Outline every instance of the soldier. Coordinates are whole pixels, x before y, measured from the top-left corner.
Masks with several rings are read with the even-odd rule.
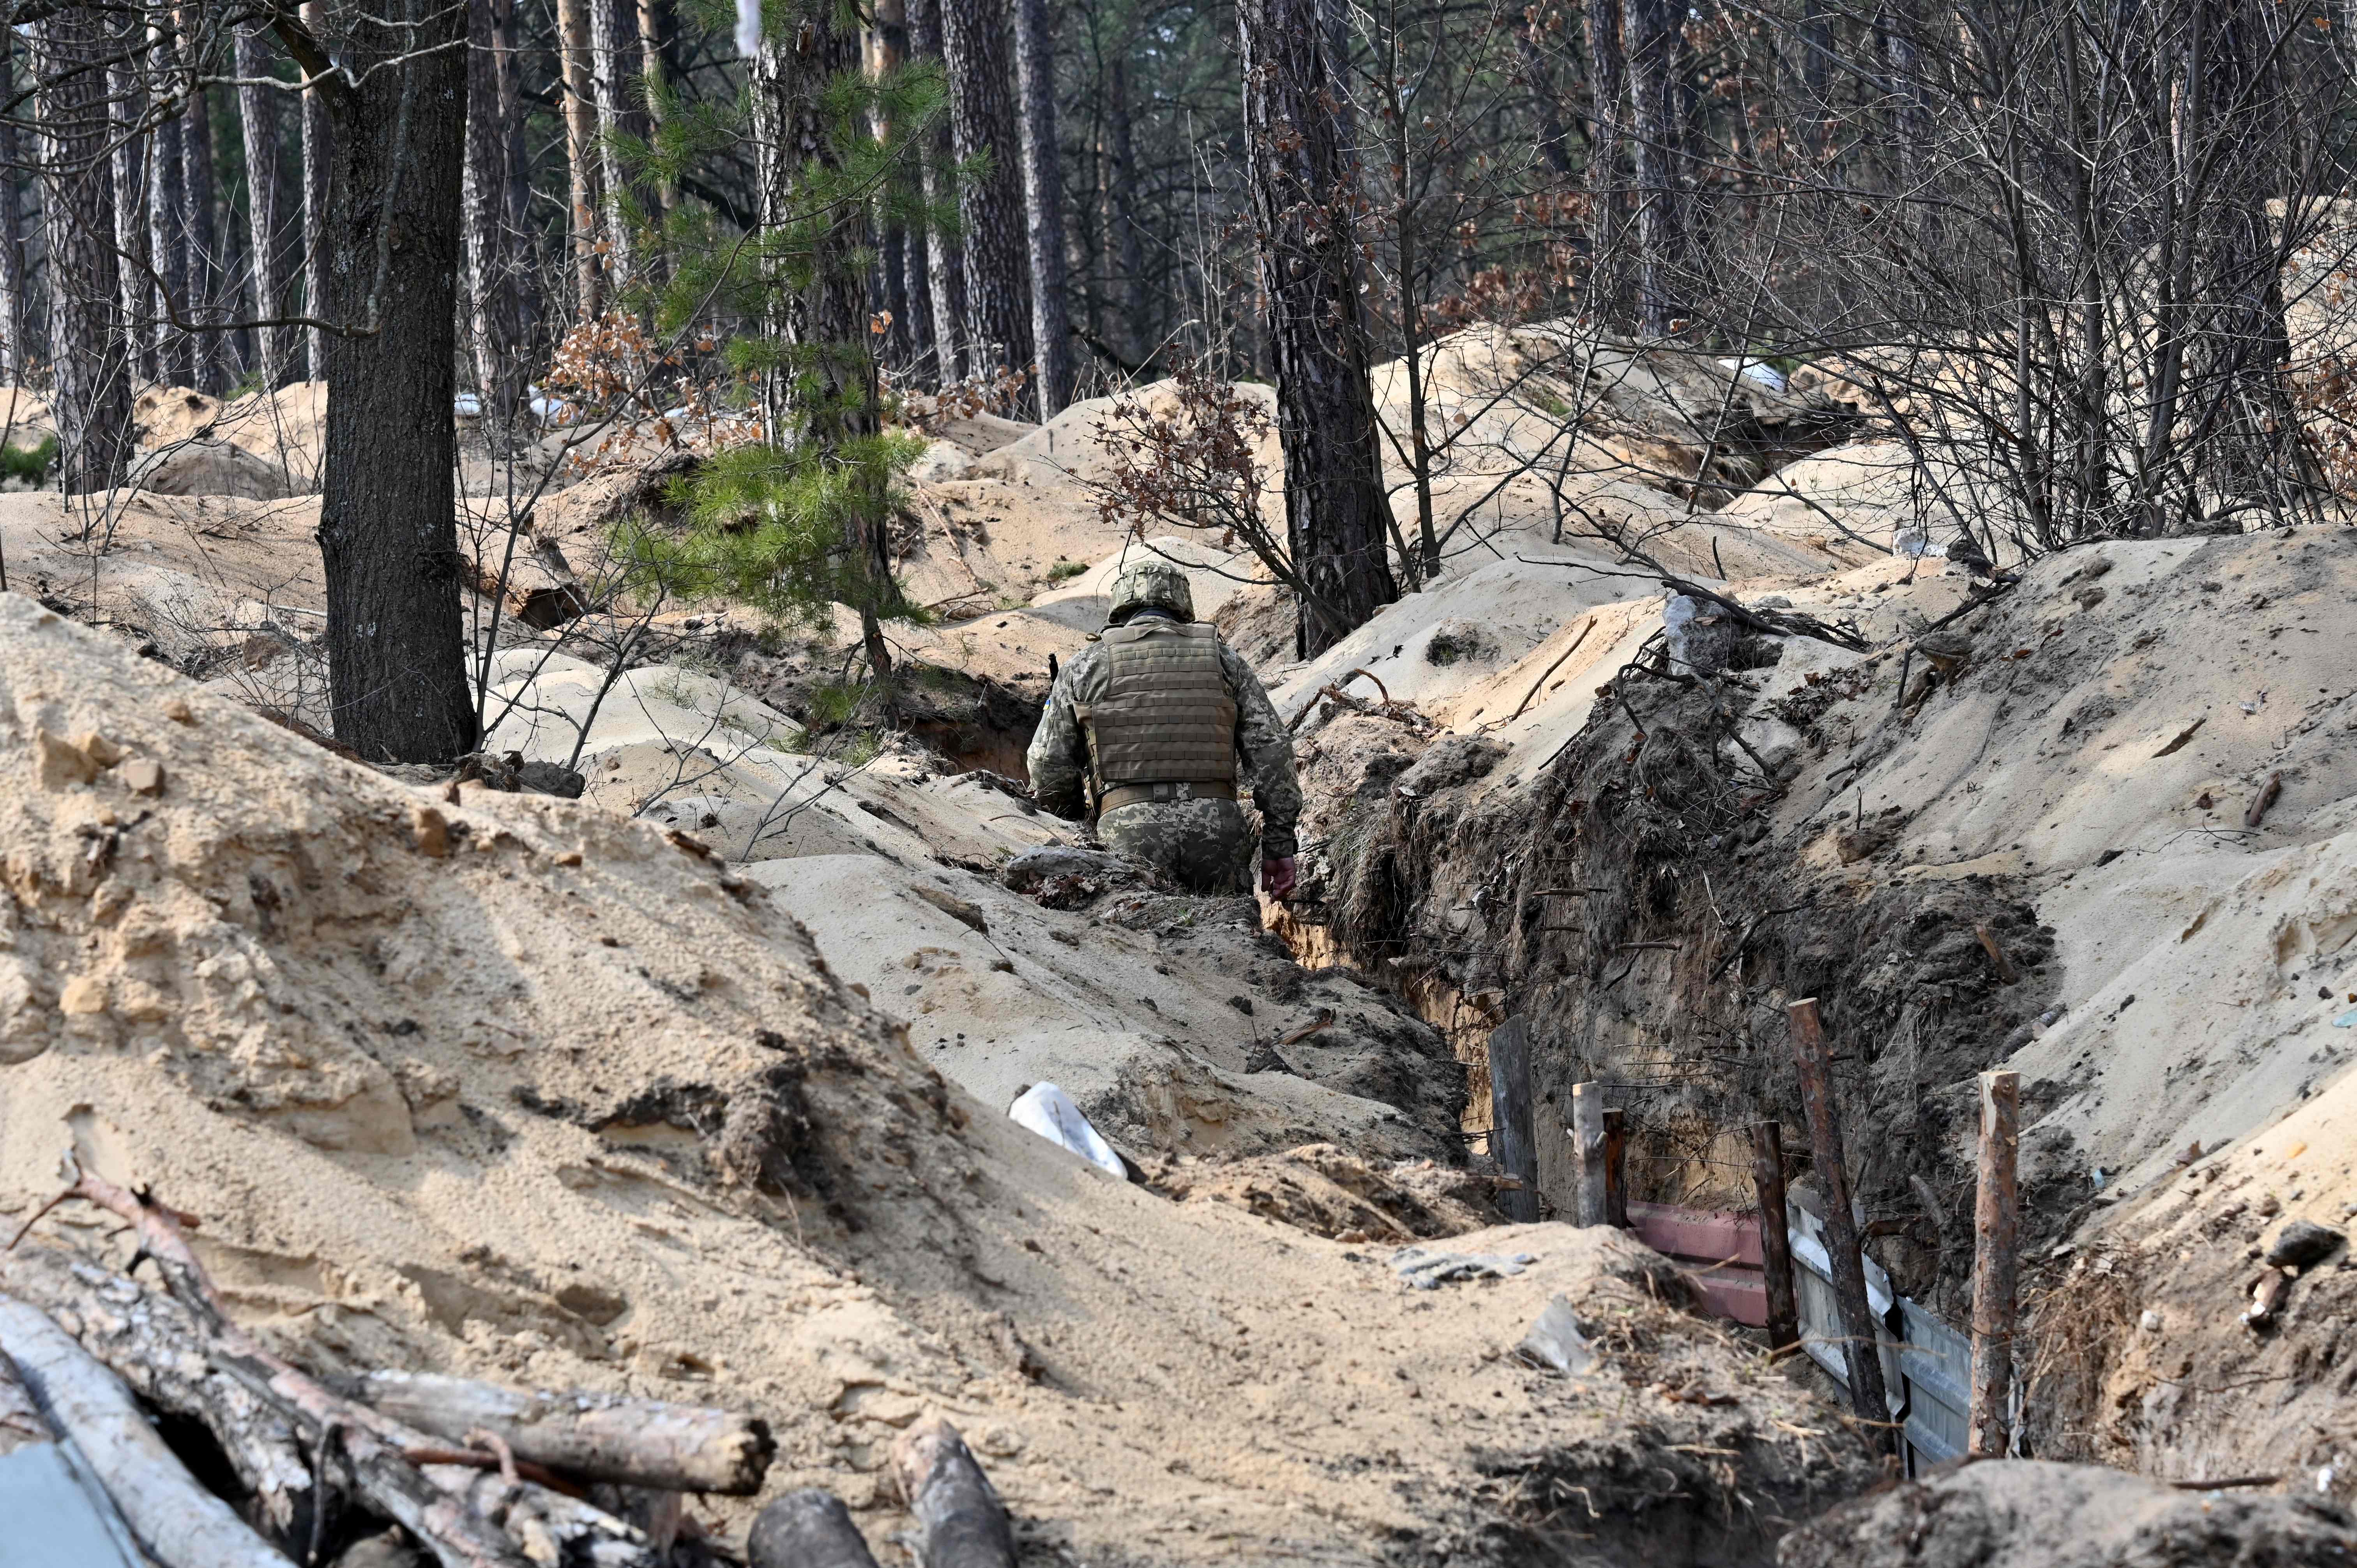
[[[1150,559],[1126,566],[1114,581],[1107,628],[1098,642],[1061,668],[1027,757],[1038,804],[1069,820],[1093,814],[1098,839],[1109,849],[1142,860],[1192,891],[1248,892],[1252,834],[1237,798],[1240,768],[1261,815],[1261,888],[1275,898],[1289,897],[1295,883],[1296,825],[1301,803],[1289,735],[1250,666],[1205,625],[1194,622],[1190,587],[1183,571],[1165,560]]]

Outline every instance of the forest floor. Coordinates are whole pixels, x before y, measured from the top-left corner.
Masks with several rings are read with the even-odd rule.
[[[1486,1034],[1511,1011],[1559,1021],[1547,1087],[1667,1059],[1691,1080],[1641,1133],[1649,1197],[1744,1206],[1711,1176],[1712,1115],[1777,1101],[1765,1016],[1806,980],[1859,1039],[1844,1091],[1866,1114],[1910,1117],[1917,1157],[1872,1141],[1860,1188],[1893,1207],[1924,1176],[1937,1209],[1877,1240],[1885,1265],[1931,1299],[1953,1278],[1967,1129],[1947,1103],[1979,1066],[2021,1069],[2040,1316],[2054,1403],[2035,1446],[2171,1479],[2264,1472],[2327,1506],[2357,1489],[2336,1402],[2345,1309],[2330,1262],[2266,1335],[2239,1325],[2255,1247],[2294,1214],[2339,1226],[2357,1197],[2336,1115],[2356,1004],[2356,536],[2345,531],[2102,546],[2048,558],[1985,606],[1960,568],[1888,553],[1910,506],[1877,435],[1719,468],[1641,360],[1566,395],[1606,413],[1552,483],[1506,461],[1528,408],[1469,420],[1449,568],[1316,661],[1294,661],[1284,606],[1200,536],[1163,542],[1297,725],[1311,800],[1298,904],[1178,896],[1094,861],[1040,862],[1084,838],[1006,787],[1049,669],[1097,628],[1125,542],[1092,490],[1105,408],[944,430],[923,463],[904,567],[937,623],[897,633],[920,718],[879,742],[832,702],[837,643],[765,637],[740,607],[669,605],[602,705],[604,621],[506,628],[488,670],[488,746],[580,772],[580,802],[382,774],[283,727],[326,728],[315,498],[140,494],[83,533],[53,494],[0,495],[0,802],[9,846],[0,945],[0,1224],[48,1196],[59,1149],[204,1217],[201,1251],[256,1331],[317,1369],[389,1365],[753,1405],[781,1438],[770,1488],[831,1487],[886,1553],[906,1518],[883,1473],[890,1438],[929,1412],[967,1431],[1039,1563],[1769,1563],[1786,1530],[1866,1490],[1879,1473],[1824,1389],[1696,1309],[1676,1268],[1620,1232],[1499,1224],[1467,1154],[1487,1129]],[[1667,572],[1854,629],[1857,649],[1789,637],[1777,661],[1693,691],[1622,676],[1662,630],[1662,594],[1631,544]],[[1638,778],[1679,834],[1544,835],[1650,753],[1604,692],[1656,734],[1691,730],[1701,769]],[[1645,883],[1594,941],[1680,940],[1607,983],[1585,936],[1536,932],[1535,891],[1571,873]],[[1120,1183],[1009,1122],[1006,1105],[1037,1081],[1060,1083],[1149,1179]],[[538,525],[587,579],[603,525],[646,492],[628,464],[560,487]],[[1390,1261],[1407,1243],[1532,1260],[1505,1275],[1411,1290]],[[1524,1331],[1559,1296],[1598,1353],[1577,1377],[1519,1358]],[[2023,1466],[2019,1498],[1947,1508],[1985,1533],[2031,1530],[2043,1498],[2093,1486]],[[153,799],[54,750],[91,733],[165,769]],[[1748,898],[1807,889],[1805,928],[1754,948]],[[1967,640],[1928,683],[1916,639],[1955,611]],[[1952,940],[1980,923],[2021,960],[2009,983]],[[105,1229],[62,1209],[36,1236],[105,1252]],[[1474,344],[1440,391],[1472,402],[1499,346]],[[2260,1503],[2238,1529],[2341,1530]],[[1542,1138],[1542,1196],[1567,1197],[1560,1151]],[[726,1536],[750,1508],[711,1498],[699,1510]],[[1753,433],[1798,417],[1760,393]]]

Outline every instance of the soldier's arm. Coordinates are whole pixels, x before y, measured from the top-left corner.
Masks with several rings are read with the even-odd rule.
[[[1069,665],[1060,671],[1026,757],[1035,801],[1043,810],[1062,819],[1078,820],[1087,813],[1083,786],[1087,774],[1087,739],[1073,707],[1071,683],[1075,670]]]
[[[1236,741],[1245,777],[1263,818],[1263,858],[1278,861],[1295,855],[1297,848],[1296,830],[1303,801],[1296,773],[1292,739],[1254,670],[1238,654],[1222,643],[1220,657],[1238,709]]]

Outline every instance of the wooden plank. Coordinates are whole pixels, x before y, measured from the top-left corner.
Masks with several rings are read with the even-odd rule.
[[[1811,1133],[1814,1170],[1824,1195],[1824,1230],[1843,1335],[1843,1354],[1854,1409],[1871,1450],[1896,1452],[1878,1349],[1878,1326],[1869,1307],[1860,1249],[1844,1163],[1843,1146],[1831,1060],[1814,998],[1792,1001],[1787,1009],[1803,1104]]]
[[[1517,1178],[1522,1186],[1499,1194],[1498,1207],[1511,1221],[1527,1223],[1538,1220],[1537,1163],[1530,1087],[1528,1027],[1523,1019],[1512,1018],[1491,1034],[1489,1049],[1492,1122],[1490,1137],[1491,1154],[1505,1175]]]
[[[1971,1402],[1969,1412],[1970,1454],[2000,1456],[2007,1451],[2018,1273],[2018,1161],[2019,1076],[2012,1071],[1992,1071],[1979,1076],[1981,1110],[1975,1229]]]
[[[1768,1329],[1772,1357],[1784,1355],[1800,1343],[1799,1309],[1793,1270],[1779,1122],[1768,1121],[1753,1126],[1754,1177],[1760,1208],[1759,1230],[1764,1292],[1764,1325]]]
[[[1606,1180],[1603,1087],[1591,1080],[1575,1085],[1573,1122],[1570,1130],[1577,1175],[1575,1222],[1583,1227],[1609,1223]]]
[[[1626,1175],[1626,1112],[1620,1109],[1607,1109],[1603,1113],[1607,1223],[1621,1229],[1631,1229],[1630,1204]]]

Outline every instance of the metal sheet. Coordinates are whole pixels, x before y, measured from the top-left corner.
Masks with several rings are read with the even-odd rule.
[[[112,1507],[93,1498],[57,1443],[38,1443],[0,1456],[0,1568],[135,1568],[140,1559],[125,1545],[119,1520],[112,1519]]]

